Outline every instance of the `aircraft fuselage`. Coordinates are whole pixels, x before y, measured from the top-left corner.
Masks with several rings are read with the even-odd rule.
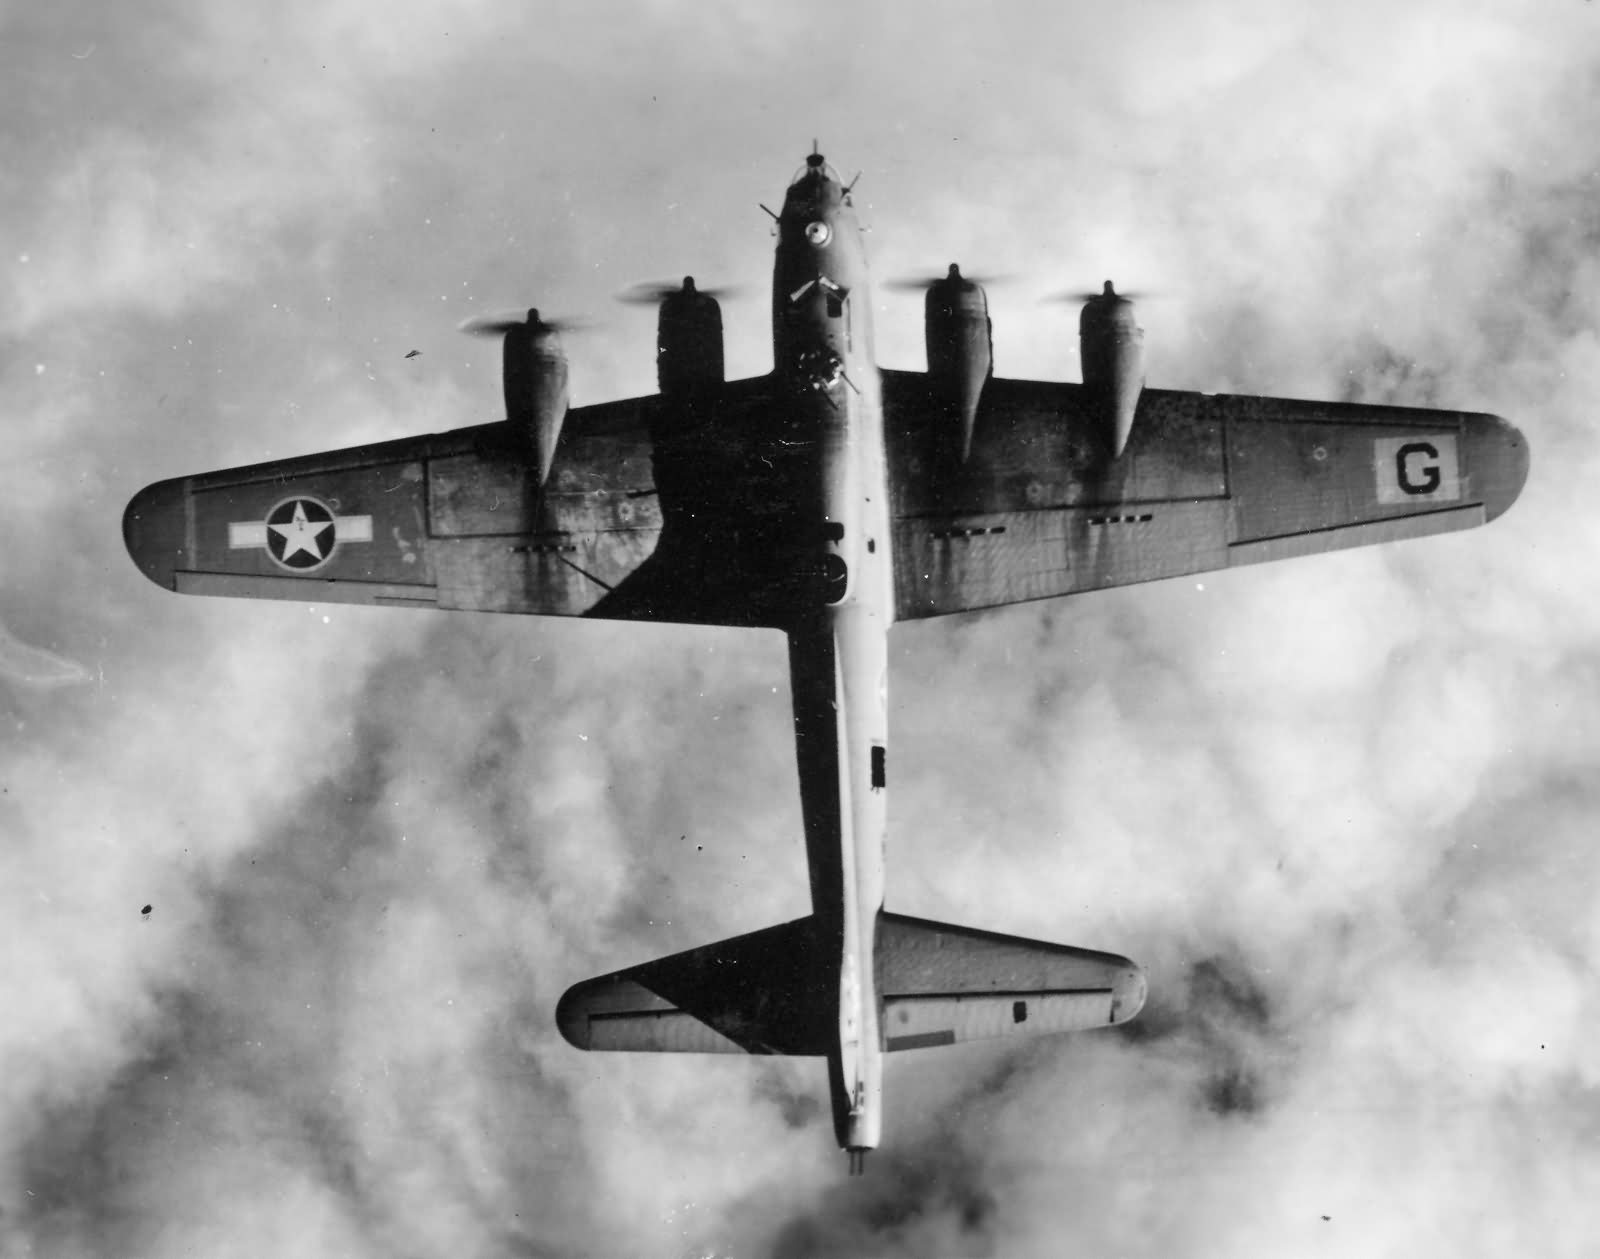
[[[788,629],[799,773],[814,913],[838,937],[837,965],[829,951],[829,979],[838,985],[838,1034],[828,1058],[836,1136],[858,1170],[864,1151],[879,1144],[882,1122],[882,1042],[873,962],[877,927],[883,904],[886,830],[887,635],[894,613],[885,451],[879,377],[872,351],[871,299],[859,227],[845,189],[817,154],[789,187],[779,225],[773,299],[775,377],[790,398],[801,427],[815,438],[815,476],[802,481],[815,500],[801,504],[801,519],[814,518],[821,579],[818,598]]]

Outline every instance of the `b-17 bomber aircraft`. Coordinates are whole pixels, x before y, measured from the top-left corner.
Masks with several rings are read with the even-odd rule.
[[[797,1054],[826,1058],[836,1136],[855,1172],[881,1139],[883,1055],[900,1050],[1117,1025],[1139,1012],[1147,989],[1142,970],[1124,957],[885,913],[888,633],[894,623],[1473,527],[1502,514],[1521,492],[1529,449],[1512,424],[1488,414],[1145,389],[1142,329],[1110,283],[1081,307],[1082,385],[995,377],[985,291],[953,265],[925,291],[926,373],[879,369],[873,355],[871,284],[849,189],[815,151],[790,182],[776,225],[771,374],[726,382],[719,303],[690,279],[659,296],[657,395],[570,409],[560,332],[536,313],[502,326],[505,421],[159,482],[134,497],[123,521],[128,552],[151,581],[177,593],[775,628],[786,632],[812,911],[808,917],[618,971],[569,988],[555,1012],[563,1036],[579,1049]]]

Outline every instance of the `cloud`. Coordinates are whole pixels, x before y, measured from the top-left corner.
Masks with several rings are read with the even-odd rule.
[[[300,5],[269,16],[174,2],[125,13],[90,4],[14,16],[13,60],[35,87],[15,131],[33,165],[15,238],[20,246],[0,327],[24,336],[50,320],[91,317],[98,311],[146,311],[166,317],[247,294],[308,237],[334,235],[334,216],[357,219],[373,212],[380,194],[379,152],[374,143],[385,91],[401,81],[426,81],[456,64],[449,28],[465,52],[481,34],[485,14],[474,4],[390,8],[387,22],[366,22],[359,5]]]
[[[31,646],[19,640],[0,624],[0,675],[17,684],[39,687],[50,687],[82,683],[89,680],[90,674],[82,665],[38,647]]]
[[[1173,1254],[1410,1248],[1496,1255],[1527,1235],[1579,1255],[1590,1154],[1596,712],[1592,397],[1600,381],[1595,325],[1594,57],[1587,9],[1137,6],[1117,13],[814,8],[771,21],[734,7],[641,9],[623,29],[556,8],[294,6],[270,18],[177,4],[10,14],[4,64],[16,83],[0,356],[13,458],[0,482],[10,673],[93,670],[96,686],[13,685],[0,698],[4,885],[0,1204],[8,1241],[55,1253],[724,1253]],[[1127,1034],[896,1056],[889,1070],[889,1143],[851,1183],[830,1145],[819,1063],[580,1056],[555,1036],[550,1008],[575,979],[804,913],[806,891],[781,642],[776,636],[170,599],[148,588],[122,556],[115,523],[128,493],[156,477],[493,418],[495,365],[451,330],[463,315],[515,304],[583,313],[632,280],[679,272],[750,281],[771,266],[760,211],[813,133],[860,183],[879,275],[945,261],[1032,277],[991,295],[1004,374],[1073,376],[1071,317],[1035,306],[1037,293],[1128,275],[1162,292],[1144,305],[1154,384],[1501,410],[1533,439],[1534,477],[1518,508],[1486,531],[895,631],[890,907],[1131,954],[1151,967],[1152,1007]],[[583,400],[651,387],[649,320],[629,312],[571,346]],[[733,370],[764,370],[769,336],[760,301],[727,310]],[[877,319],[884,362],[920,364],[918,313],[889,301]]]

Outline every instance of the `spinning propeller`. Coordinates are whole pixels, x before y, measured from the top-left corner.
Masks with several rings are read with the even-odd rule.
[[[509,312],[502,315],[473,317],[458,325],[458,330],[466,334],[483,336],[502,335],[514,329],[525,328],[543,332],[562,332],[580,330],[590,326],[589,321],[581,319],[561,319],[549,320],[542,318],[537,308],[529,308],[523,317]]]
[[[1077,304],[1109,298],[1117,300],[1131,301],[1149,298],[1153,295],[1147,290],[1137,290],[1130,292],[1120,292],[1114,289],[1112,281],[1106,279],[1102,291],[1076,290],[1046,295],[1040,301]]]
[[[962,281],[986,287],[1009,282],[1014,278],[1009,274],[977,275],[963,274],[957,264],[951,263],[946,274],[927,273],[902,277],[887,281],[883,286],[886,290],[898,292],[921,292],[951,280]]]
[[[708,288],[697,287],[692,276],[685,276],[681,284],[669,283],[639,283],[614,296],[617,300],[626,304],[655,305],[670,297],[686,293],[695,293],[718,301],[742,296],[746,290],[739,286],[724,286]]]

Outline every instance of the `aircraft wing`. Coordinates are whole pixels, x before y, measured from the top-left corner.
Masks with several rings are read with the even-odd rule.
[[[1528,448],[1520,433],[1506,421],[1487,414],[1144,389],[1123,456],[1108,462],[1094,440],[1096,395],[1077,384],[992,379],[986,384],[967,460],[961,460],[950,439],[955,421],[932,394],[925,374],[885,371],[883,393],[893,516],[897,618],[914,619],[1473,527],[1501,514],[1517,496],[1528,473]]]
[[[138,493],[124,515],[124,534],[130,553],[151,581],[182,593],[502,612],[761,625],[779,592],[762,588],[762,568],[746,558],[777,553],[771,534],[782,527],[745,501],[771,501],[726,433],[762,409],[768,385],[760,379],[730,383],[707,414],[686,425],[651,396],[570,410],[563,426],[547,483],[541,490],[517,428],[502,422],[163,481]],[[742,530],[725,528],[723,516],[742,512]]]

